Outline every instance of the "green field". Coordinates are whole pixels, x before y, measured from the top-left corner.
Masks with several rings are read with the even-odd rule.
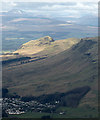
[[[73,108],[61,107],[56,110],[56,113],[44,113],[32,112],[28,112],[24,114],[18,115],[9,115],[9,117],[13,117],[24,118],[40,118],[44,116],[50,116],[52,118],[98,118],[98,110],[94,108],[92,108],[87,105],[86,105],[83,107]],[[61,115],[60,113],[63,112],[65,113]]]

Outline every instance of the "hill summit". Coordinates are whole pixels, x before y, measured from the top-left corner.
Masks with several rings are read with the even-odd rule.
[[[35,40],[32,40],[22,45],[21,47],[22,49],[25,45],[25,47],[30,46],[31,47],[36,46],[41,46],[49,44],[49,46],[51,42],[54,42],[53,38],[50,37],[50,36],[46,36]],[[33,46],[31,46],[31,45],[32,45]]]
[[[75,44],[79,42],[80,40],[81,39],[72,38],[60,40],[56,40],[56,42],[52,37],[48,36],[47,36],[34,40],[32,40],[24,44],[16,51],[13,53],[19,53],[21,55],[27,55],[31,54],[29,55],[37,54],[41,54],[40,52],[45,55],[46,54],[53,54],[58,53],[70,48],[71,47]]]
[[[50,42],[54,42],[53,38],[49,36],[46,36],[41,38],[36,40],[37,41],[34,40],[36,44],[35,45],[39,46],[48,44],[49,45],[52,43]]]
[[[54,42],[53,38],[49,36],[45,36],[45,37],[39,39],[39,41],[45,41]]]

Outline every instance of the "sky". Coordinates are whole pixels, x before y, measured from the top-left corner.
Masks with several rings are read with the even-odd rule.
[[[52,16],[56,17],[54,16],[61,17],[66,17],[79,18],[85,16],[91,15],[96,16],[98,16],[98,0],[71,0],[71,3],[70,0],[28,0],[28,3],[27,0],[24,0],[24,3],[23,1],[22,3],[23,0],[20,0],[21,1],[19,2],[18,2],[19,0],[5,0],[4,3],[2,0],[2,10],[0,10],[1,11],[9,11],[13,9],[20,9],[26,11],[24,12],[29,12],[34,14],[35,15],[44,15],[48,17],[54,17]]]
[[[76,2],[76,0],[5,0],[5,2],[71,2],[69,1],[73,2]],[[99,2],[99,0],[77,0],[77,2]],[[4,0],[2,0],[2,1],[3,1]]]

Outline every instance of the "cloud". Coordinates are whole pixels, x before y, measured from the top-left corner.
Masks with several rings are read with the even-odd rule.
[[[17,6],[17,3],[13,2],[10,2],[10,5],[13,6]]]
[[[74,6],[75,9],[82,10],[94,10],[98,9],[98,4],[90,4],[92,5],[88,4],[80,3],[78,2],[76,6]]]
[[[40,1],[42,3],[35,2],[35,1],[31,3],[29,2],[13,2],[16,0],[13,0],[11,3],[11,0],[6,0],[6,5],[3,6],[7,6],[5,10],[14,9],[14,8],[17,9],[21,9],[26,11],[27,12],[33,12],[33,13],[38,15],[53,16],[63,17],[72,16],[77,18],[83,16],[90,14],[96,15],[97,17],[98,13],[98,3],[97,5],[96,0],[94,1],[96,2],[75,2],[77,1],[71,2],[73,1],[69,2],[64,2],[64,0],[59,2],[54,3],[56,2],[52,1],[54,2],[48,2],[48,0],[45,2],[44,3]],[[7,2],[8,1],[10,2]]]
[[[48,10],[52,11],[56,10],[60,11],[59,10],[69,9],[72,10],[70,9],[79,10],[94,10],[98,9],[98,4],[93,4],[89,5],[91,4],[86,4],[77,2],[77,3],[73,5],[69,4],[71,5],[63,4],[56,4],[50,5],[50,4],[42,6],[42,7],[39,8],[42,10]]]
[[[61,10],[66,9],[66,6],[62,5],[55,5],[49,6],[51,5],[47,5],[42,7],[39,9],[45,10],[54,11],[57,10],[55,11],[59,10],[57,11]]]
[[[77,2],[73,4],[66,4],[68,3],[64,4],[54,4],[56,3],[52,4],[46,4],[37,8],[37,9],[35,7],[35,12],[37,10],[38,12],[45,13],[53,14],[61,16],[66,16],[64,15],[69,16],[69,15],[72,16],[81,17],[82,15],[91,14],[97,15],[98,13],[98,4],[88,3]]]
[[[16,3],[12,1],[8,2],[10,1],[5,1],[7,2],[2,2],[2,11],[8,11],[12,9],[17,6],[17,3]]]
[[[54,3],[54,2],[56,3],[59,2],[57,3],[62,2],[68,2],[73,1],[71,2],[76,2],[76,0],[12,0],[14,2],[45,2]],[[87,2],[85,1],[90,2],[99,2],[99,0],[94,0],[96,1],[92,0],[77,0],[77,2],[81,2],[79,1],[83,2]],[[11,0],[5,0],[5,2],[10,2]]]

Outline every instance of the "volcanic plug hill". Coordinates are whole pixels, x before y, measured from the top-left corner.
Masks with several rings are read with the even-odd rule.
[[[91,104],[92,106],[96,106],[97,90],[97,79],[98,75],[97,72],[98,60],[97,62],[98,56],[98,52],[97,50],[98,46],[97,42],[97,38],[84,38],[80,40],[81,39],[71,38],[62,40],[58,40],[54,41],[51,37],[47,36],[36,40],[32,40],[24,44],[17,50],[11,55],[4,55],[3,74],[3,86],[4,88],[8,88],[10,94],[14,94],[15,93],[21,96],[39,96],[45,94],[53,94],[57,92],[62,93],[64,93],[70,90],[81,87],[86,86],[90,87],[91,89],[81,101],[81,105],[84,105],[84,103]]]

